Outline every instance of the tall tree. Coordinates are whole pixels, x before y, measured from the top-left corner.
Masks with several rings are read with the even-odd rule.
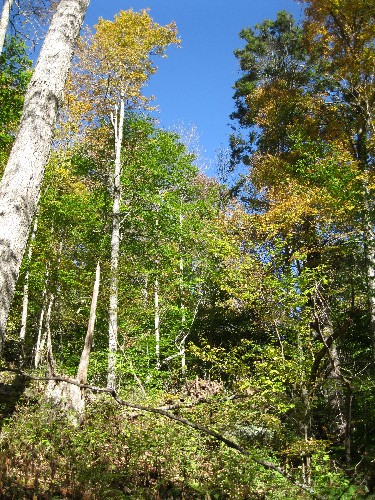
[[[120,12],[112,22],[101,19],[96,27],[96,33],[81,41],[80,50],[77,55],[78,64],[73,72],[70,82],[71,90],[68,96],[68,110],[72,119],[78,120],[78,125],[84,119],[95,124],[98,119],[107,120],[111,117],[115,140],[114,169],[111,173],[111,184],[113,200],[112,214],[110,295],[109,324],[108,387],[115,387],[118,319],[118,267],[120,244],[121,164],[121,152],[123,145],[124,112],[126,108],[144,107],[147,100],[142,94],[142,90],[149,78],[156,70],[152,56],[157,55],[163,56],[169,44],[178,43],[175,23],[163,27],[153,21],[146,10],[137,13],[131,10]]]
[[[89,0],[61,0],[54,15],[39,56],[37,64],[25,98],[25,103],[17,138],[13,146],[0,186],[0,353],[5,339],[8,312],[12,301],[21,263],[38,200],[45,167],[48,159],[55,124],[76,41],[78,37],[89,2]]]
[[[349,1],[345,0],[324,2],[317,0],[307,1],[305,27],[306,36],[312,58],[319,61],[329,75],[329,95],[334,105],[340,112],[349,142],[348,147],[363,173],[362,192],[362,225],[366,258],[370,323],[373,351],[373,359],[375,364],[375,237],[374,233],[372,180],[374,171],[375,99],[375,78],[374,73],[375,51],[374,45],[375,29],[375,0],[359,0]]]
[[[273,325],[262,319],[271,336],[266,344],[268,350],[276,338],[281,359],[285,359],[285,352],[293,346],[295,367],[299,374],[298,385],[294,383],[292,392],[303,411],[297,418],[302,436],[317,436],[313,421],[327,417],[329,432],[335,435],[340,446],[344,446],[347,466],[353,458],[352,402],[353,390],[362,399],[361,389],[355,383],[357,356],[346,351],[353,331],[362,332],[357,336],[359,357],[368,356],[369,349],[363,341],[363,326],[355,311],[361,310],[365,317],[364,292],[365,270],[361,238],[367,213],[369,233],[365,233],[366,247],[370,247],[373,211],[366,200],[364,187],[371,177],[372,161],[371,153],[366,157],[367,167],[359,158],[357,144],[371,148],[371,132],[363,125],[367,100],[373,95],[372,57],[373,45],[373,9],[358,2],[329,2],[311,1],[304,28],[297,27],[290,16],[280,13],[276,21],[266,21],[253,30],[243,30],[246,46],[236,52],[244,74],[236,84],[236,110],[233,116],[249,134],[249,140],[232,135],[233,162],[242,161],[250,168],[238,186],[237,193],[242,195],[247,210],[251,213],[250,234],[254,243],[248,241],[250,255],[258,255],[274,278],[267,278],[262,286],[273,284],[276,303],[266,298],[271,307],[283,310],[283,302],[294,296],[294,307],[289,303],[289,317],[277,318]],[[356,92],[364,92],[364,99],[353,101]],[[322,414],[317,417],[313,404],[318,404]],[[325,398],[319,392],[323,387]]]
[[[109,342],[108,365],[108,373],[107,386],[114,389],[116,381],[116,359],[118,331],[118,267],[120,248],[120,215],[121,193],[121,152],[123,141],[124,115],[124,95],[120,95],[120,109],[115,108],[115,114],[111,116],[114,131],[115,141],[115,155],[114,170],[112,180],[113,199],[112,214],[111,251],[110,286],[109,321]]]

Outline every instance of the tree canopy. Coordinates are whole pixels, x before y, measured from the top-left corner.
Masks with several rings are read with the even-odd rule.
[[[122,10],[111,21],[100,18],[93,30],[85,29],[76,46],[64,92],[51,105],[59,115],[57,123],[48,114],[55,139],[38,189],[33,193],[35,203],[22,230],[28,239],[20,256],[20,270],[13,301],[8,288],[3,296],[10,305],[0,369],[0,497],[5,498],[252,498],[371,498],[375,490],[374,456],[375,378],[374,100],[375,9],[374,0],[308,0],[299,25],[287,11],[239,32],[241,47],[234,51],[241,71],[235,84],[229,161],[218,166],[218,179],[204,174],[198,154],[181,133],[163,129],[150,113],[152,103],[143,90],[157,70],[157,57],[165,57],[169,46],[181,44],[175,22],[159,26],[147,11]],[[25,47],[18,37],[9,37],[0,58],[0,164],[5,167],[12,148],[26,161],[15,137],[24,132],[30,98],[37,102],[38,66],[33,75]],[[33,132],[42,134],[42,116],[38,110]],[[82,17],[87,1],[73,0]],[[17,278],[3,257],[2,270]],[[65,36],[66,29],[55,25],[55,31]]]

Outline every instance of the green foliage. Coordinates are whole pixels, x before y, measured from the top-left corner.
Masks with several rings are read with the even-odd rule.
[[[236,254],[219,286],[228,296],[221,295],[221,317],[228,317],[229,303],[236,303],[237,317],[253,323],[242,330],[250,341],[246,355],[251,370],[242,373],[248,387],[266,391],[271,415],[285,414],[283,427],[288,439],[285,450],[292,450],[305,440],[325,441],[327,454],[315,458],[318,471],[322,461],[335,460],[349,468],[355,460],[365,460],[361,445],[374,454],[372,439],[357,430],[353,422],[361,419],[361,412],[351,398],[363,401],[365,391],[355,383],[362,366],[364,379],[370,378],[371,355],[368,338],[374,334],[370,319],[373,315],[370,274],[373,231],[372,175],[373,153],[373,112],[363,111],[373,97],[374,88],[368,62],[373,59],[374,16],[369,5],[338,0],[329,4],[319,0],[313,0],[308,3],[304,25],[298,28],[286,13],[279,13],[276,21],[266,21],[252,29],[243,30],[240,35],[246,46],[236,52],[243,74],[235,85],[236,111],[231,115],[249,135],[248,140],[238,134],[231,136],[232,166],[241,162],[250,167],[232,190],[244,200],[244,208],[250,215],[241,215],[242,224],[235,225],[242,234],[238,237],[243,256]],[[340,492],[343,496],[352,494],[350,482],[346,479]],[[242,358],[236,342],[229,350]],[[221,364],[218,359],[212,359],[213,369]],[[290,417],[295,423],[294,430],[288,423]],[[252,270],[245,262],[253,261]],[[326,478],[335,473],[328,469]],[[323,488],[325,496],[333,493]]]
[[[152,120],[134,112],[126,112],[121,164],[120,244],[118,291],[117,385],[123,398],[154,406],[176,405],[175,414],[214,429],[249,450],[251,455],[274,463],[326,498],[362,498],[371,488],[375,444],[371,424],[375,420],[374,379],[369,333],[367,251],[369,243],[363,235],[372,224],[373,142],[371,128],[363,119],[363,102],[356,101],[349,79],[337,78],[342,68],[350,70],[349,60],[334,48],[334,22],[320,0],[310,1],[306,25],[299,27],[287,12],[240,33],[245,46],[236,52],[243,74],[235,85],[236,109],[232,116],[250,137],[231,136],[233,166],[241,161],[250,167],[230,192],[199,172],[196,159],[177,134],[159,129]],[[157,416],[119,408],[104,398],[88,394],[84,420],[79,427],[74,415],[46,403],[42,387],[33,389],[14,409],[24,384],[11,392],[11,402],[0,407],[6,419],[0,436],[1,494],[4,498],[50,497],[83,498],[308,498],[289,481],[199,432]],[[48,164],[38,215],[38,227],[29,257],[25,258],[9,325],[8,359],[32,368],[37,336],[50,331],[57,371],[75,378],[86,332],[96,263],[100,261],[102,274],[88,378],[90,383],[105,386],[108,366],[108,325],[113,139],[104,117],[111,103],[97,99],[109,90],[107,74],[113,74],[111,59],[86,58],[91,52],[81,51],[86,70],[76,69],[76,81],[69,81],[72,120],[61,123],[61,143]],[[151,22],[146,10],[139,16],[130,11],[117,17],[114,23],[101,21],[91,47],[99,56],[105,49],[116,61],[124,55],[138,63],[122,69],[131,72],[134,88],[127,97],[129,102],[142,102],[140,89],[155,69],[149,57],[153,46],[161,56],[169,42],[177,42],[174,24],[159,28],[138,56],[126,44],[123,32],[127,19],[135,31],[140,21]],[[15,130],[29,67],[18,41],[11,41],[0,67],[0,97],[12,91],[12,108],[1,107],[5,159]],[[27,292],[29,301],[26,342],[19,341],[22,298]],[[90,91],[89,81],[99,60],[105,69]],[[368,80],[356,91],[364,98],[372,95]],[[84,126],[84,138],[77,140],[83,117],[96,117]],[[156,322],[160,339],[160,360],[156,357]],[[319,46],[321,61],[309,42],[313,39]],[[114,101],[122,83],[118,78],[112,96]],[[348,2],[337,0],[336,4],[350,11]],[[138,81],[134,73],[140,65],[144,72]],[[44,351],[40,372],[44,372],[47,357]],[[363,32],[369,39],[372,23]],[[360,75],[353,65],[357,84]],[[122,45],[113,47],[120,36]]]
[[[259,498],[268,497],[276,498],[304,498],[282,478],[276,476],[273,472],[264,470],[239,454],[192,430],[159,417],[124,411],[102,398],[95,398],[88,406],[84,424],[77,428],[68,416],[44,404],[34,406],[26,403],[3,428],[0,445],[3,468],[2,472],[1,493],[4,499],[16,494],[18,498],[26,498],[31,492],[35,495],[89,496],[94,499],[109,497],[120,498],[156,498],[161,497],[184,498]],[[224,408],[214,406],[197,408],[188,416],[208,425],[211,418],[221,422],[221,427],[231,428],[234,415]],[[240,416],[245,415],[246,407],[237,407]]]
[[[34,385],[27,390],[28,397],[3,427],[0,442],[0,454],[2,466],[1,494],[3,498],[27,498],[29,494],[74,497],[85,495],[91,498],[158,498],[162,497],[181,498],[309,498],[274,471],[267,470],[208,436],[159,416],[120,408],[105,397],[91,396],[82,425],[78,426],[70,416],[44,402],[35,404],[35,398],[41,399],[41,388]],[[326,450],[327,442],[315,440],[290,442],[290,438],[283,430],[283,413],[277,418],[266,411],[271,405],[266,392],[237,401],[226,399],[221,391],[215,396],[206,394],[209,400],[190,409],[180,409],[178,414],[209,428],[214,426],[216,430],[249,450],[252,456],[278,462],[298,479],[307,473],[317,493],[330,496],[348,493],[350,486]],[[151,401],[155,406],[179,399],[178,395],[160,394]],[[361,499],[361,489],[351,486],[351,491]],[[191,381],[191,387],[197,387],[197,382]],[[307,467],[305,457],[310,457]]]
[[[22,110],[25,91],[28,83],[31,77],[31,63],[26,54],[26,47],[23,41],[16,37],[6,38],[6,40],[3,51],[0,55],[0,151],[4,154],[9,150],[13,142]],[[0,157],[0,163],[4,159]]]
[[[267,20],[256,26],[254,30],[250,28],[244,29],[240,32],[240,37],[245,43],[244,48],[235,50],[235,55],[239,60],[242,76],[235,84],[235,99],[236,111],[232,113],[231,118],[237,120],[241,126],[251,130],[248,139],[244,140],[240,135],[233,134],[230,139],[232,150],[232,160],[234,164],[242,159],[247,163],[250,155],[255,150],[254,146],[259,150],[285,151],[288,146],[288,139],[285,135],[285,126],[303,121],[304,106],[302,102],[304,93],[301,89],[307,86],[311,80],[313,68],[307,64],[307,54],[303,43],[302,30],[296,25],[292,16],[284,11],[278,13],[277,19],[273,21]],[[283,129],[277,129],[271,121],[275,119],[284,123]]]

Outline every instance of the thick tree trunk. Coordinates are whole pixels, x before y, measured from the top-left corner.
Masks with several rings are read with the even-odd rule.
[[[58,5],[40,53],[36,67],[26,93],[23,112],[18,133],[9,158],[0,186],[0,354],[5,340],[7,318],[13,297],[21,263],[26,245],[30,228],[35,212],[45,168],[48,158],[58,111],[62,98],[66,79],[70,66],[76,40],[79,34],[88,5],[90,0],[61,0]]]
[[[114,128],[115,140],[115,161],[113,181],[113,198],[112,221],[111,250],[110,290],[109,319],[109,342],[108,365],[107,388],[115,388],[116,376],[116,361],[118,328],[118,268],[120,244],[120,214],[121,192],[121,152],[123,136],[124,116],[124,96],[121,96],[120,107],[119,112],[116,106],[115,115],[110,116]]]
[[[90,316],[86,335],[84,347],[82,352],[80,361],[77,373],[77,379],[80,384],[87,384],[87,377],[89,362],[89,358],[91,351],[93,340],[94,331],[96,316],[97,301],[99,292],[100,278],[100,263],[98,262],[96,270],[96,274],[93,292],[90,312]]]
[[[26,328],[28,312],[29,286],[29,272],[32,255],[34,242],[38,223],[38,217],[36,214],[35,218],[31,236],[30,239],[27,257],[27,268],[24,285],[23,292],[23,299],[21,321],[20,338],[23,342],[25,340],[26,332]]]
[[[0,22],[0,53],[2,52],[9,23],[11,9],[12,9],[13,0],[5,0],[4,5],[2,11]]]

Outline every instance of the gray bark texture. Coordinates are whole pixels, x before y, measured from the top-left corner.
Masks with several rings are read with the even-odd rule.
[[[39,319],[38,333],[37,338],[35,350],[35,354],[34,363],[35,368],[38,368],[40,361],[41,361],[42,343],[43,334],[44,318],[47,307],[48,300],[47,291],[49,271],[49,264],[47,264],[44,287],[42,295],[42,307]]]
[[[95,326],[97,303],[99,293],[100,279],[100,263],[98,262],[96,270],[96,274],[94,286],[90,311],[90,315],[86,337],[84,347],[82,352],[77,374],[77,379],[80,384],[87,384],[87,376],[89,363],[89,359],[93,342],[94,328]]]
[[[90,0],[61,0],[52,19],[51,24],[42,47],[34,73],[27,90],[19,131],[10,155],[0,186],[0,354],[5,340],[7,319],[30,229],[35,212],[46,164],[49,156],[58,110],[62,100],[65,83],[70,66],[75,44]]]
[[[85,392],[84,388],[79,386],[86,384],[90,353],[92,347],[96,314],[97,301],[99,292],[100,278],[100,263],[98,262],[96,270],[95,281],[93,291],[88,327],[84,345],[77,373],[77,385],[70,384],[62,380],[49,380],[45,391],[45,395],[49,403],[67,412],[72,423],[77,425],[83,422],[85,410]],[[51,364],[49,368],[54,370],[52,346],[47,350],[50,355],[48,359]]]
[[[9,23],[11,9],[12,9],[13,0],[5,0],[3,7],[1,16],[0,21],[0,53],[2,52],[5,40],[5,38]]]

